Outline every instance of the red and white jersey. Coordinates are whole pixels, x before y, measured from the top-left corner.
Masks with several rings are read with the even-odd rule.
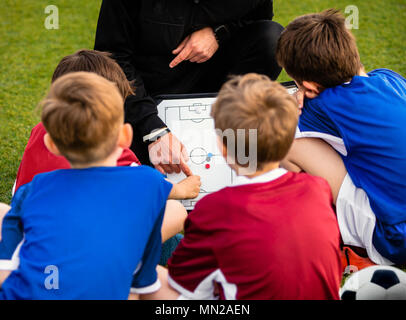
[[[333,208],[331,191],[327,183],[323,179],[304,174],[289,173],[283,169],[277,169],[252,179],[239,176],[239,185],[225,188],[200,200],[187,219],[185,225],[185,236],[178,246],[169,262],[169,283],[182,294],[182,298],[191,299],[255,299],[259,300],[278,299],[340,299],[338,294],[341,278],[340,243],[339,229]]]

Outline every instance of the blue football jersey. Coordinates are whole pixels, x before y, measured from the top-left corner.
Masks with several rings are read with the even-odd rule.
[[[14,270],[2,285],[0,297],[4,299],[126,299],[131,291],[138,293],[148,293],[156,291],[160,285],[155,271],[160,258],[161,240],[161,227],[167,199],[172,187],[158,171],[145,166],[138,167],[106,167],[60,170],[38,175],[29,183],[19,188],[12,201],[11,209],[4,218],[0,246],[0,269]]]
[[[390,238],[401,247],[405,255],[406,236],[405,238],[406,207],[406,79],[394,72],[386,69],[379,69],[369,73],[368,77],[356,76],[348,83],[324,90],[316,99],[306,99],[302,114],[299,120],[300,137],[322,137],[338,151],[355,186],[364,190],[368,196],[371,207],[377,218],[377,227],[375,231],[374,240],[379,251],[377,239],[383,237]]]

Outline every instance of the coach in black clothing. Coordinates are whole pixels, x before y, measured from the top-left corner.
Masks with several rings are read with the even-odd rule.
[[[191,172],[184,163],[187,158],[186,149],[173,147],[178,140],[165,129],[166,125],[158,118],[156,104],[151,97],[161,94],[217,92],[230,74],[242,74],[254,72],[268,75],[271,79],[276,79],[281,71],[275,60],[275,50],[277,41],[282,30],[282,26],[273,21],[273,0],[103,0],[98,22],[95,45],[96,50],[111,52],[124,71],[128,79],[135,82],[136,96],[131,96],[127,99],[125,107],[125,120],[133,125],[135,132],[133,149],[143,163],[148,162],[148,147],[153,162],[159,170],[169,172],[182,170],[187,174]],[[157,149],[161,149],[160,158],[155,154]]]

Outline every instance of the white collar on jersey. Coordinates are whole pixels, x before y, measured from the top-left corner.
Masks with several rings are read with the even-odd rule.
[[[264,183],[272,181],[277,179],[287,173],[287,170],[283,168],[277,168],[258,176],[257,176],[253,178],[249,178],[245,176],[238,176],[237,175],[235,179],[233,179],[232,187],[259,183]]]

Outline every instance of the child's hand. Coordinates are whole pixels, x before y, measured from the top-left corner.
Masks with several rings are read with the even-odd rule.
[[[186,178],[178,183],[179,189],[180,187],[181,192],[180,192],[182,199],[193,199],[197,197],[199,195],[201,183],[200,176],[193,175]]]

